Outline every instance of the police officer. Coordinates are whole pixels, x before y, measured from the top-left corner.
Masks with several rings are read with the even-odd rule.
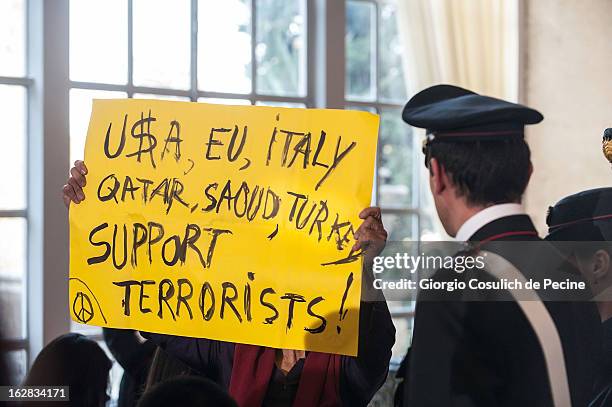
[[[417,301],[411,350],[404,361],[405,378],[398,395],[399,404],[412,407],[427,406],[538,406],[586,406],[591,396],[594,367],[596,363],[595,341],[599,323],[595,307],[589,302],[551,302],[531,301],[461,301],[461,294],[454,293],[445,300],[422,290]],[[529,216],[524,212],[521,201],[532,172],[529,148],[524,138],[524,126],[541,122],[543,117],[537,110],[448,85],[437,85],[424,90],[409,100],[402,113],[403,120],[410,125],[426,129],[426,138],[423,150],[435,207],[446,232],[460,241],[467,242],[476,250],[485,250],[502,255],[502,261],[520,277],[537,277],[542,274],[560,281],[581,279],[566,272],[561,258],[549,244],[542,243]],[[508,249],[508,241],[527,242],[521,250]],[[536,304],[539,313],[533,316],[524,304]],[[449,278],[448,270],[440,270],[436,276],[441,279]]]
[[[566,197],[550,208],[547,218],[549,233],[546,239],[555,243],[558,248],[570,258],[591,286],[599,312],[602,323],[603,347],[604,352],[601,359],[602,365],[596,382],[594,399],[590,406],[595,407],[612,406],[612,242],[612,188],[599,188],[583,191]]]

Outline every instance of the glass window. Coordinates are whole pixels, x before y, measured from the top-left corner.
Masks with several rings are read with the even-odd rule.
[[[191,23],[190,0],[133,0],[133,47],[134,85],[162,88],[189,89],[190,85],[190,65]]]
[[[419,186],[419,177],[415,175],[414,156],[415,152],[412,131],[401,119],[401,110],[406,98],[406,86],[402,63],[402,49],[396,20],[397,11],[395,2],[390,0],[371,1],[365,0],[348,0],[346,6],[346,77],[345,96],[347,109],[361,110],[379,113],[381,119],[380,125],[375,188],[376,204],[384,209],[404,210],[408,213],[417,206],[416,199]]]
[[[378,174],[378,186],[379,190],[378,201],[379,205],[386,208],[404,208],[412,206],[412,200],[414,183],[413,158],[414,153],[411,129],[401,120],[401,109],[382,109],[380,112],[381,120],[379,138],[379,149],[377,170]]]
[[[0,6],[0,76],[9,76],[20,77],[25,75],[26,51],[25,52],[26,40],[26,23],[26,0],[1,0]]]
[[[416,235],[415,230],[417,223],[416,219],[414,219],[414,215],[401,213],[391,213],[385,212],[382,217],[384,226],[388,234],[388,241],[392,242],[413,241],[417,240],[418,236]]]
[[[9,380],[14,384],[18,384],[24,376],[27,363],[26,283],[28,242],[27,195],[27,140],[28,92],[26,39],[27,19],[27,0],[2,0],[0,4],[0,105],[3,128],[2,137],[3,144],[0,150],[0,226],[0,334],[6,339],[16,341],[11,346],[11,351],[5,353],[9,363]]]
[[[383,3],[380,7],[380,44],[384,45],[380,47],[379,90],[379,98],[385,101],[400,103],[404,103],[407,99],[406,85],[402,63],[402,58],[403,48],[400,42],[397,20],[396,9],[395,5]]]
[[[376,38],[375,27],[376,9],[374,3],[362,1],[348,1],[346,5],[346,29],[345,46],[346,60],[345,91],[347,99],[360,100],[374,100],[376,96],[375,80],[376,66],[375,52]]]
[[[258,101],[257,100],[256,105],[265,106],[281,107],[300,108],[305,108],[306,106],[305,104],[301,103],[286,102],[266,101]]]
[[[3,136],[2,134],[3,145],[0,151],[0,173],[4,174],[0,178],[0,210],[26,209],[26,135],[25,131],[26,117],[26,88],[19,86],[0,85],[0,104],[2,108]]]
[[[199,0],[198,5],[198,80],[199,88],[206,91],[210,91],[247,94],[251,92],[251,14],[250,5],[247,0]]]
[[[301,0],[256,0],[256,13],[257,19],[255,52],[257,64],[257,92],[263,94],[294,96],[304,96],[306,92],[306,33],[305,2]]]
[[[111,369],[109,373],[109,388],[108,394],[112,400],[117,400],[119,396],[120,387],[121,381],[124,371],[120,364],[117,362],[104,341],[98,341],[98,345],[104,350],[108,358],[112,360],[112,365]]]
[[[399,363],[402,361],[411,342],[412,338],[412,318],[398,317],[392,319],[393,323],[395,326],[397,332],[402,334],[396,334],[396,340],[392,349],[392,361]]]
[[[25,326],[22,317],[24,313],[24,285],[26,273],[26,233],[27,223],[25,218],[14,217],[16,218],[0,218],[0,330],[7,338],[23,338],[25,334]]]
[[[307,102],[306,63],[306,0],[283,1],[279,0],[185,0],[132,0],[132,12],[128,13],[129,2],[125,0],[92,0],[88,1],[70,0],[70,78],[73,82],[70,91],[70,163],[83,158],[86,137],[93,99],[116,98],[136,98],[192,101],[233,105],[250,105],[261,99],[260,94],[273,95],[277,101],[257,103],[274,106],[305,107]],[[98,338],[101,332],[99,328],[71,322],[71,330]],[[197,34],[191,31],[194,18],[197,22]],[[197,62],[197,71],[191,71],[192,62]],[[130,25],[132,29],[132,41],[127,37]],[[133,75],[129,77],[129,65],[133,66]],[[257,40],[253,41],[253,32],[257,32]],[[251,26],[256,15],[256,27]],[[0,196],[0,211],[4,202]],[[25,185],[21,181],[8,181]],[[8,169],[14,171],[15,164]],[[159,89],[165,89],[162,96]]]
[[[70,331],[79,333],[83,335],[99,337],[102,333],[102,328],[95,326],[83,324],[70,320]]]
[[[124,98],[128,95],[124,92],[105,91],[99,90],[73,89],[70,92],[70,161],[71,165],[76,160],[83,160],[85,143],[91,112],[93,99],[101,99]]]
[[[199,98],[198,101],[199,102],[215,104],[234,105],[251,105],[250,101],[245,99],[241,99],[219,98]]]
[[[127,84],[127,64],[128,55],[127,44],[128,8],[126,0],[83,1],[79,0],[71,0],[70,5],[70,79],[76,81],[121,84]]]
[[[353,110],[364,111],[377,114],[377,111],[375,107],[367,106],[347,106],[346,109],[349,110]]]
[[[139,99],[155,99],[164,100],[185,101],[190,101],[190,98],[182,96],[168,95],[147,94],[139,93],[135,93],[132,98]]]
[[[374,204],[381,207],[384,225],[388,233],[388,242],[414,242],[420,239],[423,223],[431,224],[417,207],[421,180],[414,164],[419,152],[414,149],[415,143],[411,128],[401,120],[401,110],[407,98],[406,84],[402,63],[402,50],[398,28],[396,3],[392,0],[346,0],[346,34],[345,41],[346,73],[345,96],[347,108],[375,112],[380,115],[380,124],[374,188]],[[405,354],[410,342],[412,326],[412,302],[410,298],[396,298],[388,295],[389,304],[399,338],[393,348],[393,360],[399,363]]]
[[[25,350],[17,350],[13,351],[7,352],[7,360],[9,368],[9,379],[11,384],[17,385],[21,383],[25,377],[27,364],[27,354]]]

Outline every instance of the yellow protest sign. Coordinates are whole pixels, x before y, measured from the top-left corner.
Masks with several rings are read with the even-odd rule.
[[[354,230],[360,225],[359,212],[370,204],[379,117],[366,112],[245,106],[232,106],[153,100],[95,100],[85,146],[85,162],[89,171],[84,189],[86,200],[70,207],[70,310],[73,320],[88,324],[267,346],[353,355],[357,353],[362,258],[351,250]]]

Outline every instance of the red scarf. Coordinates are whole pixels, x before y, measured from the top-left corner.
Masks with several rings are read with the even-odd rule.
[[[274,371],[276,350],[272,348],[240,344],[235,344],[234,358],[229,391],[240,407],[261,407]],[[336,355],[313,352],[309,352],[306,356],[294,402],[292,407],[309,407],[313,406],[328,407],[333,407],[341,405],[339,394],[340,364],[340,355]]]

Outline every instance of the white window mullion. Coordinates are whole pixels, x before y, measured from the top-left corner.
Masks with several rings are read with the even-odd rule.
[[[68,226],[66,221],[67,213],[59,194],[58,188],[65,183],[69,167],[68,92],[68,37],[69,17],[68,0],[28,0],[28,72],[33,81],[29,94],[28,159],[28,201],[29,205],[27,294],[28,300],[28,329],[31,361],[45,344],[69,330],[68,297],[67,279],[68,275]]]

